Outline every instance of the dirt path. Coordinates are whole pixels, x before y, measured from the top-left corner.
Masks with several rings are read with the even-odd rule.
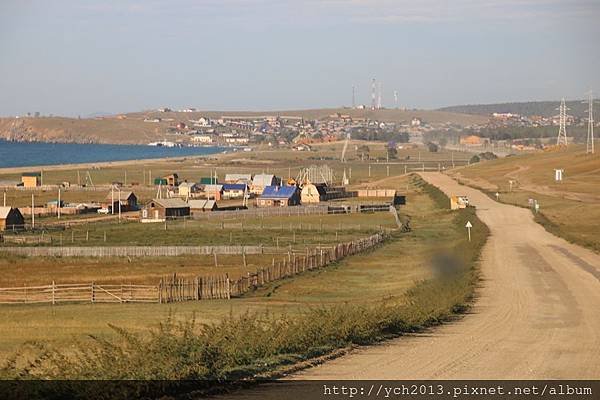
[[[480,296],[472,313],[455,323],[443,326],[427,334],[401,338],[379,345],[359,349],[346,356],[294,375],[294,379],[600,379],[600,261],[600,255],[567,242],[550,234],[534,222],[528,210],[498,203],[477,190],[460,185],[447,176],[437,173],[422,173],[424,178],[448,194],[457,193],[466,194],[477,208],[477,214],[491,229],[492,234],[484,249],[482,264],[483,285],[479,292]]]

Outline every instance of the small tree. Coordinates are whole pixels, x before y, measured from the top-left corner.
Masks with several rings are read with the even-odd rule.
[[[396,159],[397,155],[397,150],[395,146],[388,146],[387,149],[387,155],[389,159]]]
[[[357,151],[360,155],[361,153],[361,159],[369,159],[370,157],[370,150],[369,146],[365,145],[361,145],[358,149]]]
[[[428,147],[429,152],[438,152],[439,148],[440,147],[436,144],[432,142],[428,142],[427,145],[427,149]]]

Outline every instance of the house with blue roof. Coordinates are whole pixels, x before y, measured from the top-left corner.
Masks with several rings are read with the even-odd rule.
[[[239,199],[244,197],[244,195],[248,190],[248,186],[244,183],[237,183],[233,184],[229,183],[222,184],[222,199]]]
[[[257,207],[283,207],[292,206],[300,204],[300,194],[297,186],[282,186],[270,185],[265,187],[261,195],[257,200]]]

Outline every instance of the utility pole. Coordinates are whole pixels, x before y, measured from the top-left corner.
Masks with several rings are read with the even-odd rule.
[[[58,196],[57,211],[57,219],[60,219],[61,215],[61,191],[59,186],[58,192]]]
[[[114,215],[114,185],[111,185],[111,214]]]
[[[383,83],[379,82],[378,89],[378,94],[377,109],[381,109],[382,107],[382,84]]]
[[[566,132],[566,114],[567,110],[569,110],[566,106],[564,97],[562,98],[561,103],[559,107],[559,130],[557,140],[557,146],[563,146],[568,147],[568,142]]]
[[[352,89],[352,109],[355,109],[356,108],[355,97],[355,87],[353,84]]]
[[[583,102],[588,104],[588,128],[587,135],[586,154],[595,154],[594,143],[594,127],[593,110],[593,106],[594,102],[592,89],[588,93],[588,100]]]
[[[121,220],[121,191],[119,187],[118,192],[118,217],[119,223]]]
[[[32,213],[32,231],[35,227],[35,211],[34,198],[34,194],[32,193],[31,211]]]

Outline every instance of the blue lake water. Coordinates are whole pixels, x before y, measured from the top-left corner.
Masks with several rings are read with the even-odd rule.
[[[78,144],[46,143],[40,142],[30,143],[12,142],[0,140],[0,168],[43,165],[49,165],[98,162],[131,160],[215,154],[226,150],[221,147],[176,147],[172,148],[141,145]]]

